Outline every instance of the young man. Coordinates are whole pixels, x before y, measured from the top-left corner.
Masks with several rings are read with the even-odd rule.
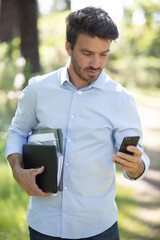
[[[117,223],[118,213],[115,198],[115,165],[123,169],[125,177],[129,179],[137,179],[143,177],[149,166],[149,160],[143,150],[142,143],[142,132],[139,118],[133,98],[120,84],[113,82],[103,70],[108,58],[111,42],[118,37],[118,31],[116,26],[106,12],[98,8],[88,7],[72,13],[66,19],[67,26],[65,47],[70,59],[69,65],[55,72],[42,76],[31,79],[28,86],[24,90],[21,95],[16,113],[9,130],[6,154],[13,171],[13,175],[15,179],[31,198],[29,204],[27,218],[29,226],[31,239],[53,239],[57,238],[76,239],[88,238],[97,240],[100,239],[118,240],[119,236]],[[63,151],[64,159],[64,166],[63,181],[64,189],[55,196],[51,194],[45,193],[36,185],[35,178],[37,174],[41,174],[44,170],[43,166],[38,169],[24,170],[22,162],[22,145],[27,142],[27,137],[32,130],[40,128],[62,128],[64,139],[64,147]],[[121,143],[124,137],[140,135],[139,147],[129,146],[128,150],[133,152],[133,156],[118,152]]]

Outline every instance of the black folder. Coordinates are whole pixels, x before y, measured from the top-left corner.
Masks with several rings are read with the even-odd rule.
[[[23,159],[24,167],[25,169],[36,168],[43,166],[45,167],[45,169],[43,173],[36,176],[36,182],[37,184],[44,192],[57,193],[58,189],[57,184],[57,155],[56,148],[53,144],[52,146],[46,145],[38,145],[24,144],[23,147]]]

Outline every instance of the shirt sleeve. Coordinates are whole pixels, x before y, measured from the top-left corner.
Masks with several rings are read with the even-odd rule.
[[[17,109],[8,132],[7,138],[7,142],[6,151],[5,153],[6,157],[14,153],[18,153],[22,154],[22,146],[27,142],[27,138],[31,130],[36,127],[37,123],[36,114],[36,104],[37,106],[36,99],[36,92],[33,87],[30,83],[22,92],[19,99]]]
[[[115,141],[115,149],[117,153],[119,149],[122,141],[124,137],[135,136],[140,136],[140,138],[139,142],[137,146],[142,152],[142,157],[141,157],[144,163],[145,167],[145,169],[142,175],[138,178],[137,179],[142,179],[148,170],[150,164],[150,160],[146,154],[145,154],[143,146],[142,147],[143,136],[141,123],[137,109],[134,99],[129,93],[126,93],[122,95],[121,101],[119,101],[118,114],[118,116],[115,125],[114,139]],[[124,177],[125,177],[130,180],[136,180],[136,179],[132,179],[127,175],[125,171],[123,171]]]

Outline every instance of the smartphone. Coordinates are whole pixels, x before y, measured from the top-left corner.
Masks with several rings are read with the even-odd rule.
[[[139,136],[129,136],[131,137],[126,137],[124,138],[120,147],[119,151],[127,154],[133,155],[133,153],[126,150],[126,147],[130,145],[135,146],[137,146],[138,142],[140,138]]]

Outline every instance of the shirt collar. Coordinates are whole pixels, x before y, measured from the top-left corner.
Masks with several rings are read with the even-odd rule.
[[[95,80],[92,84],[91,83],[92,87],[97,88],[103,90],[105,87],[107,80],[108,82],[107,76],[104,69],[103,70],[99,76],[96,81]]]
[[[71,82],[69,80],[69,76],[67,68],[68,68],[68,63],[66,66],[62,68],[61,74],[61,78],[60,81],[62,86],[64,83],[64,82],[68,81],[66,82]]]
[[[97,81],[95,81],[85,88],[88,88],[86,89],[94,88],[101,89],[103,90],[105,86],[107,81],[108,81],[107,74],[106,76],[105,71],[103,68],[103,70],[99,76],[96,80]],[[61,80],[60,78],[61,86],[64,85],[65,82],[68,82],[70,85],[71,83],[69,79],[68,68],[68,63],[66,66],[62,68],[61,75]]]

